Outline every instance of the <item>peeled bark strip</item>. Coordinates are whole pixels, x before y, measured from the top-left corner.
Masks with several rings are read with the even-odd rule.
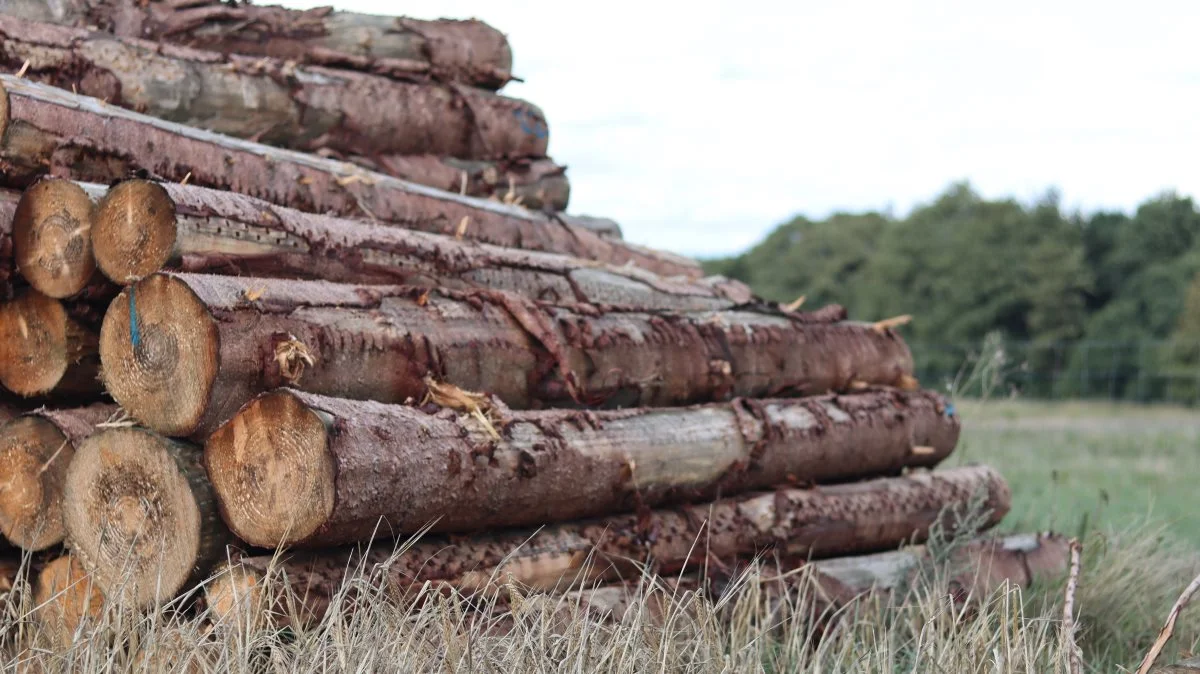
[[[107,105],[95,99],[1,74],[0,85],[7,91],[7,113],[0,118],[0,167],[6,186],[23,187],[44,173],[107,184],[141,170],[161,180],[194,184],[250,195],[298,210],[369,219],[409,229],[438,233],[504,246],[555,252],[617,265],[631,264],[665,276],[702,277],[703,273],[697,261],[644,248],[601,235],[563,215],[550,216],[517,207],[436,190],[335,161],[188,127]]]
[[[934,466],[953,451],[961,426],[940,395],[924,392],[883,391],[795,400],[742,400],[726,405],[603,412],[554,411],[510,413],[499,420],[499,440],[474,416],[443,409],[433,414],[418,408],[331,398],[282,389],[258,397],[207,439],[204,461],[226,523],[241,540],[260,547],[318,547],[418,532],[428,525],[434,532],[459,532],[541,524],[617,513],[682,501],[694,502],[785,483],[813,484],[898,473],[903,467]]]
[[[72,643],[74,634],[85,621],[93,622],[101,620],[105,607],[105,596],[75,556],[65,555],[50,562],[39,572],[34,592],[34,603],[37,608],[34,613],[38,628],[46,634],[50,642],[60,647],[66,647]]]
[[[468,87],[400,81],[359,72],[304,66],[278,59],[229,55],[31,21],[0,14],[0,65],[13,72],[29,63],[24,77],[102,99],[112,104],[168,120],[242,138],[261,138],[264,143],[310,152],[327,148],[337,152],[370,156],[382,154],[429,154],[471,159],[545,156],[549,135],[543,113],[531,103]]]
[[[396,286],[354,286],[319,282],[157,273],[126,289],[112,302],[102,325],[100,350],[106,390],[141,423],[168,435],[207,435],[257,394],[285,384],[312,393],[355,399],[400,402],[425,396],[428,376],[468,390],[490,393],[513,408],[585,405],[595,407],[664,406],[750,397],[809,395],[846,389],[858,383],[892,385],[911,381],[912,355],[896,332],[841,320],[839,314],[789,314],[742,310],[684,313],[598,312],[549,307],[496,291],[463,292]]]
[[[117,410],[113,405],[97,404],[82,408],[57,410],[41,409],[21,416],[0,426],[0,532],[17,546],[30,551],[39,551],[61,543],[65,534],[62,515],[63,491],[68,467],[75,453],[75,447],[96,430],[96,425],[109,419]]]
[[[369,72],[403,79],[420,78],[460,82],[497,90],[511,79],[512,52],[503,33],[478,20],[421,20],[333,11],[329,6],[306,11],[217,0],[190,0],[186,2],[119,0],[0,0],[0,12],[29,20],[55,23],[81,28],[96,26],[122,37],[155,39],[227,53],[269,57]]]
[[[1009,508],[1010,491],[997,472],[981,465],[807,490],[785,490],[671,510],[554,525],[537,531],[515,530],[472,538],[428,536],[398,551],[392,544],[376,544],[367,549],[339,548],[239,559],[233,586],[244,592],[271,585],[241,578],[276,578],[281,572],[302,601],[297,618],[302,622],[320,618],[350,571],[399,595],[427,583],[452,586],[467,592],[495,590],[509,581],[538,591],[571,591],[575,583],[641,576],[635,563],[649,562],[650,572],[675,576],[682,570],[733,564],[770,550],[788,558],[824,558],[894,549],[905,543],[922,541],[945,507],[968,501],[980,488],[988,492],[989,527],[1000,521]],[[240,603],[228,602],[229,606],[250,606],[270,611],[275,601],[252,596]]]
[[[26,397],[55,393],[70,396],[92,396],[100,394],[98,338],[93,322],[76,313],[76,309],[86,312],[88,307],[72,307],[70,312],[66,305],[33,289],[26,289],[15,298],[0,305],[0,383],[10,391]]]
[[[191,271],[252,276],[320,279],[343,282],[421,285],[465,289],[486,287],[510,291],[529,298],[560,304],[584,303],[609,306],[639,306],[674,311],[720,309],[754,300],[750,289],[742,283],[716,278],[693,281],[665,279],[636,268],[607,266],[554,254],[505,248],[429,234],[311,214],[272,205],[252,197],[198,187],[131,179],[109,189],[84,183],[87,192],[102,196],[95,212],[92,240],[97,264],[103,273],[118,283],[130,283],[167,266]]]
[[[12,227],[13,244],[17,271],[34,287],[49,297],[66,298],[83,290],[92,278],[96,268],[92,250],[90,233],[93,204],[85,190],[73,182],[57,178],[46,178],[26,189],[16,206]]]
[[[139,609],[160,604],[203,578],[223,555],[229,534],[217,514],[212,491],[202,468],[200,449],[138,428],[110,428],[90,436],[79,445],[67,474],[63,517],[72,549],[103,591],[112,596],[121,593],[126,604]]]

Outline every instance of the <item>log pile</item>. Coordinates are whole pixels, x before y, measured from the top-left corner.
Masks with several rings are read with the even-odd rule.
[[[302,594],[305,620],[322,616],[350,567],[369,568],[399,594],[431,587],[478,594],[513,584],[546,592],[574,592],[590,607],[616,606],[631,576],[668,573],[700,588],[712,573],[769,556],[792,569],[810,562],[841,598],[893,586],[911,563],[872,557],[961,524],[967,505],[981,510],[968,536],[999,524],[1011,504],[1005,479],[987,466],[939,468],[957,444],[961,422],[949,400],[920,386],[898,320],[852,321],[838,305],[807,312],[763,301],[741,283],[703,275],[695,261],[629,244],[609,221],[565,215],[566,180],[548,158],[544,116],[535,106],[495,93],[512,75],[508,45],[498,31],[478,22],[428,22],[212,1],[8,0],[0,4],[0,78],[0,326],[0,534],[35,558],[41,623],[52,641],[68,639],[109,604],[147,611],[207,582],[204,603],[217,617],[231,614],[279,568]],[[978,539],[966,559],[987,578],[1025,583],[1066,566],[1061,539]]]

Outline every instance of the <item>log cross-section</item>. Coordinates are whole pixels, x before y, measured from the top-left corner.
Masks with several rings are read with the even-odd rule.
[[[907,467],[935,465],[954,450],[960,423],[938,394],[889,390],[791,400],[751,400],[686,408],[591,412],[575,411],[512,412],[497,420],[499,440],[473,415],[324,397],[282,388],[258,397],[209,437],[205,449],[206,467],[226,521],[238,538],[256,546],[325,546],[428,530],[458,532],[531,525],[620,513],[676,501],[700,501],[780,484],[810,484],[894,474]]]
[[[899,385],[911,380],[912,355],[898,334],[862,323],[843,321],[837,313],[805,314],[743,310],[674,313],[580,310],[544,306],[500,291],[455,291],[403,286],[360,286],[322,282],[156,273],[123,290],[108,308],[101,330],[100,350],[105,388],[134,417],[159,433],[204,437],[257,394],[283,384],[322,395],[400,403],[425,397],[429,377],[469,390],[493,394],[514,409],[554,406],[624,407],[640,405],[659,406],[726,400],[735,397],[791,396],[843,390],[857,384]]]

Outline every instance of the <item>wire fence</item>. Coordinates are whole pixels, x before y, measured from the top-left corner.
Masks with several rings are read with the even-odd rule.
[[[1005,341],[993,335],[979,345],[910,343],[918,378],[924,386],[944,391],[952,390],[961,395],[1019,395],[1023,397],[1045,399],[1097,399],[1200,405],[1200,341],[1171,340],[1128,342],[1077,341],[1073,342],[1037,342]]]

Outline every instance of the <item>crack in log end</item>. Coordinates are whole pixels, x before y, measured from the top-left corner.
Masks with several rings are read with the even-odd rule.
[[[308,537],[328,520],[335,506],[336,461],[329,449],[326,423],[289,391],[276,391],[258,397],[212,434],[205,445],[204,461],[223,516],[234,533],[249,544],[264,547],[275,547]]]
[[[192,433],[208,407],[220,362],[220,337],[214,317],[186,284],[169,276],[156,273],[125,289],[111,304],[101,327],[99,348],[105,386],[114,399],[141,423],[167,435],[184,436]],[[136,304],[127,301],[135,295]]]
[[[23,192],[14,215],[12,231],[15,265],[32,286],[51,297],[64,298],[80,292],[91,279],[95,271],[90,232],[93,210],[92,202],[85,190],[76,183],[60,178],[47,177],[41,179]]]
[[[193,576],[195,568],[201,564],[201,552],[209,546],[204,525],[209,498],[194,484],[179,456],[182,446],[140,428],[112,428],[95,433],[81,442],[67,472],[64,506],[64,520],[69,541],[101,588],[111,595],[118,592],[126,595],[124,599],[137,608],[155,606],[178,593]]]
[[[15,299],[0,306],[0,383],[13,392],[26,397],[44,394],[53,390],[63,379],[71,362],[71,349],[69,344],[70,320],[61,302],[32,289],[28,289]]]
[[[34,551],[43,550],[62,541],[64,534],[62,522],[62,485],[67,467],[74,455],[74,448],[68,437],[49,420],[36,416],[22,416],[0,427],[0,531],[6,538],[24,549]]]
[[[148,180],[135,179],[122,182],[110,188],[95,209],[92,242],[97,265],[105,276],[117,283],[124,285],[141,279],[165,265],[176,247],[177,221],[175,204],[162,185]]]

